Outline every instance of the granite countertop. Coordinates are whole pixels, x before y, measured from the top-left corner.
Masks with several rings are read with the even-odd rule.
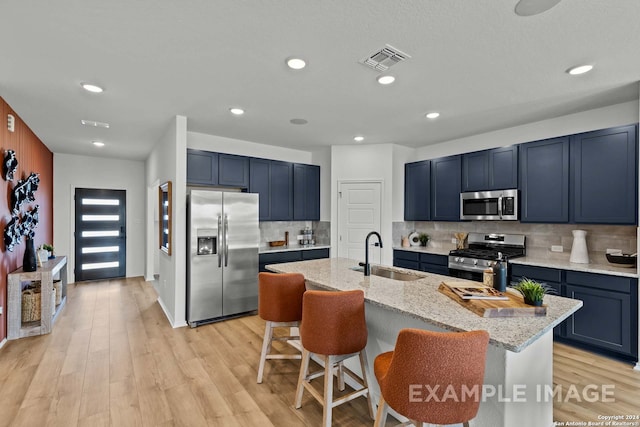
[[[588,264],[571,263],[565,255],[565,257],[559,256],[552,258],[554,259],[539,258],[528,256],[510,259],[508,263],[552,268],[591,273],[596,273],[612,275],[635,278],[639,278],[637,268],[633,268],[617,267],[614,265],[606,263],[606,257],[601,264],[592,262]]]
[[[448,257],[450,251],[454,249],[453,244],[451,248],[433,247],[425,246],[427,247],[419,246],[411,246],[407,247],[397,246],[393,246],[393,250],[399,250],[415,252],[431,254],[442,255],[447,255]]]
[[[291,244],[287,246],[272,247],[268,246],[259,246],[259,254],[270,253],[284,252],[291,251],[306,250],[321,249],[330,248],[330,245],[318,245],[320,244],[303,246],[296,244]]]
[[[414,281],[398,281],[376,276],[364,277],[362,272],[354,272],[351,268],[358,265],[358,261],[341,258],[329,258],[307,261],[268,265],[266,269],[277,272],[300,272],[311,285],[330,290],[342,290],[363,289],[366,302],[419,319],[438,327],[453,331],[465,331],[483,329],[489,331],[491,344],[514,352],[521,351],[568,317],[582,306],[582,301],[550,295],[545,295],[545,302],[548,306],[546,317],[497,318],[483,318],[470,311],[437,290],[442,281],[462,281],[450,277],[394,267],[383,267],[421,277]]]

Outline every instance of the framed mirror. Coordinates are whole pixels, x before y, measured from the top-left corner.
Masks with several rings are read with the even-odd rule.
[[[159,186],[159,234],[159,246],[161,250],[171,256],[172,224],[172,185],[171,181],[168,181]]]

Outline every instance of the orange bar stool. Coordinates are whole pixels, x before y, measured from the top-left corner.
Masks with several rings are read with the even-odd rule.
[[[462,423],[465,427],[469,427],[469,421],[476,416],[482,396],[482,388],[489,335],[486,331],[454,332],[436,332],[418,329],[402,329],[399,333],[394,351],[383,353],[377,356],[374,362],[374,372],[380,387],[381,395],[374,427],[384,426],[389,408],[410,419],[414,425],[420,427],[424,423],[445,425]]]
[[[296,393],[295,406],[298,410],[301,406],[304,389],[308,390],[311,395],[323,405],[323,426],[327,427],[331,426],[332,408],[361,396],[367,396],[370,415],[373,420],[374,410],[369,391],[366,375],[368,366],[365,350],[368,334],[365,320],[364,301],[364,293],[360,290],[337,292],[309,290],[303,296],[303,316],[300,328],[300,335],[303,348],[302,360]],[[334,400],[333,394],[333,376],[334,366],[337,371],[339,389],[344,391],[344,372],[363,387]],[[359,357],[363,377],[362,379],[343,365],[343,361],[354,356]],[[323,360],[324,369],[309,375],[309,363],[311,354],[315,354]],[[311,380],[324,375],[324,392],[322,396],[311,384]]]
[[[298,340],[300,336],[273,337],[274,328],[283,327],[298,327],[302,318],[302,300],[305,289],[305,279],[303,275],[298,273],[285,273],[279,274],[275,273],[261,272],[258,279],[259,290],[258,313],[261,318],[266,321],[264,336],[257,377],[257,383],[262,383],[265,361],[269,359],[301,359],[301,354],[271,354],[272,341],[281,341]]]

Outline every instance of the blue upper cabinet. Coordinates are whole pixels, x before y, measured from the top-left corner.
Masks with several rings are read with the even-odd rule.
[[[477,152],[467,153],[463,155],[462,164],[462,191],[467,192],[489,190],[489,150],[486,150]]]
[[[250,177],[249,192],[259,194],[259,220],[264,221],[285,221],[292,220],[293,216],[293,164],[285,162],[264,159],[250,158]]]
[[[578,134],[571,137],[571,172],[573,219],[575,223],[628,224],[637,224],[637,168],[636,164],[637,150],[637,125],[631,125]]]
[[[271,190],[270,177],[271,167],[271,161],[266,159],[250,158],[250,170],[249,193],[257,193],[259,196],[259,221],[270,220],[271,212],[270,206]]]
[[[462,168],[462,160],[460,155],[431,160],[431,220],[436,221],[460,221],[460,216],[461,168]]]
[[[303,220],[320,221],[320,166],[301,164],[293,164],[293,201],[294,205],[293,216],[293,220]]]
[[[270,221],[289,221],[293,219],[293,164],[286,162],[272,160],[270,166]]]
[[[430,186],[431,178],[431,162],[428,160],[405,164],[404,208],[404,217],[405,221],[427,221],[431,219],[431,190]]]
[[[187,149],[187,184],[208,185],[218,185],[218,153],[214,153],[205,151],[197,150]]]
[[[218,184],[221,186],[228,186],[246,189],[249,185],[249,157],[219,153],[218,162],[219,169],[218,176]]]
[[[489,150],[489,190],[512,189],[518,188],[518,145],[503,147]]]
[[[520,146],[520,182],[521,222],[563,223],[569,221],[569,137],[564,137],[527,143]]]
[[[518,146],[510,146],[464,154],[462,160],[462,191],[466,192],[471,191],[480,191],[504,189],[512,189],[518,187]]]

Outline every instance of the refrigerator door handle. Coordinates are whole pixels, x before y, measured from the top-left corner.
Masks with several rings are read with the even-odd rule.
[[[224,224],[224,232],[225,234],[224,238],[225,252],[224,256],[225,260],[225,267],[228,267],[229,250],[228,237],[228,218],[226,214],[225,213]]]
[[[221,234],[222,220],[221,215],[218,215],[217,219],[218,223],[217,234],[217,251],[216,251],[218,255],[218,267],[221,268],[222,266],[222,250]]]

